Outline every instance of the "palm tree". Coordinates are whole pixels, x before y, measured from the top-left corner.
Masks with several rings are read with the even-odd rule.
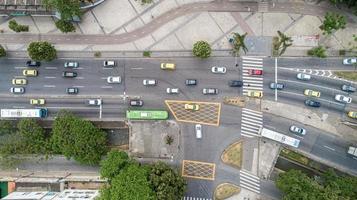
[[[241,35],[238,33],[233,33],[233,40],[232,38],[231,42],[233,46],[233,52],[237,55],[235,56],[239,55],[240,48],[241,49],[243,50],[245,54],[247,53],[248,49],[245,44],[244,41],[247,34],[248,33],[243,33],[245,34]]]
[[[275,49],[279,52],[278,55],[280,56],[286,51],[287,47],[291,46],[293,41],[291,38],[291,37],[286,36],[286,35],[279,31],[277,31],[279,38],[278,44],[277,47],[279,49]]]

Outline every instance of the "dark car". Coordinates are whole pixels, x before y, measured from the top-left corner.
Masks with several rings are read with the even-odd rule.
[[[341,88],[343,91],[350,92],[355,92],[356,90],[356,88],[350,85],[342,85]]]
[[[68,71],[64,71],[63,73],[63,77],[74,78],[72,77],[77,77],[77,73],[75,72]]]
[[[229,86],[232,87],[242,87],[243,86],[243,82],[238,80],[230,80],[228,83]]]
[[[79,90],[78,88],[67,88],[66,91],[68,94],[78,94]]]
[[[274,82],[270,83],[270,88],[272,89],[276,89],[280,90],[284,89],[285,85],[282,83],[272,83]]]
[[[311,100],[305,100],[305,105],[313,107],[320,107],[321,105],[321,103],[317,101]]]
[[[40,62],[36,61],[28,60],[26,63],[27,66],[30,67],[38,67],[42,64]]]
[[[197,85],[197,80],[195,79],[186,79],[185,84],[188,85]]]
[[[130,99],[129,105],[132,106],[142,107],[143,105],[143,101],[141,100],[136,99],[132,99],[131,101]]]

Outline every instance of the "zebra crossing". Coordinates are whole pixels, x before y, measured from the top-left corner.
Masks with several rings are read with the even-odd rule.
[[[258,77],[254,77],[249,75],[248,72],[251,69],[263,70],[263,58],[259,57],[243,57],[242,60],[243,88],[243,95],[247,95],[247,93],[250,89],[251,90],[263,91],[263,78],[262,76]]]
[[[259,194],[260,192],[260,178],[254,175],[249,173],[249,172],[242,170],[240,170],[240,187],[244,188]]]
[[[213,200],[210,198],[206,198],[192,197],[188,197],[186,196],[181,199],[183,200]]]
[[[242,112],[241,129],[241,135],[246,137],[250,137],[259,136],[259,133],[260,129],[263,125],[263,114],[262,112],[249,109],[245,108],[242,108]]]

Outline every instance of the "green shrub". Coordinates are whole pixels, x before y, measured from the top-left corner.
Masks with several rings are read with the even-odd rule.
[[[310,56],[322,58],[326,58],[327,57],[326,53],[326,49],[322,46],[317,46],[319,47],[315,47],[309,50],[308,50],[307,54]]]
[[[27,25],[21,25],[16,22],[16,20],[10,20],[9,23],[9,25],[8,25],[10,29],[16,32],[28,32],[29,30],[29,26]]]
[[[151,52],[149,51],[144,51],[143,54],[144,57],[151,57]]]

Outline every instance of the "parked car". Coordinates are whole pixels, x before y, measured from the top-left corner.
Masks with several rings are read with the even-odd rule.
[[[115,67],[116,63],[116,62],[112,60],[108,60],[103,62],[103,67]]]
[[[67,88],[66,91],[68,94],[78,94],[79,90],[78,88]]]
[[[211,72],[213,73],[220,74],[225,74],[226,72],[226,67],[220,66],[214,66],[211,68]]]
[[[343,91],[350,92],[355,92],[356,90],[356,88],[350,85],[345,85],[345,84],[341,86],[341,88]]]
[[[285,86],[283,83],[276,83],[272,82],[271,84],[270,82],[270,88],[272,89],[283,90]]]
[[[102,100],[100,99],[87,99],[86,102],[87,105],[92,106],[100,106],[102,104]]]
[[[116,82],[117,84],[121,83],[121,77],[119,76],[110,76],[108,77],[107,78],[107,83],[115,84]]]
[[[346,65],[352,65],[357,63],[357,58],[351,57],[353,58],[347,58],[343,59],[343,64]]]
[[[313,107],[320,107],[321,105],[321,103],[317,101],[311,100],[307,99],[309,100],[305,100],[305,105]]]
[[[335,100],[342,103],[351,103],[352,102],[352,98],[350,97],[349,97],[342,95],[339,94],[335,95]]]
[[[302,80],[310,80],[311,79],[311,75],[302,73],[298,73],[297,75],[297,79]]]
[[[195,127],[195,131],[196,137],[197,139],[201,139],[202,137],[202,128],[201,124],[196,124]]]
[[[38,75],[38,71],[34,69],[27,69],[23,70],[23,75],[26,76],[37,76]]]
[[[300,128],[296,126],[292,125],[293,126],[290,126],[289,130],[293,133],[303,136],[307,135],[306,134],[306,130],[304,128]]]
[[[179,88],[167,88],[166,91],[167,94],[179,94]]]
[[[355,111],[350,111],[347,113],[348,117],[355,119],[357,119],[357,112]]]
[[[204,95],[210,94],[213,95],[218,94],[218,89],[216,88],[204,88],[202,91]]]
[[[157,80],[153,79],[144,79],[143,81],[143,85],[148,86],[153,86],[157,85]]]
[[[176,64],[172,63],[161,63],[160,68],[166,70],[164,69],[174,70],[176,68]]]
[[[29,60],[26,62],[26,65],[29,67],[40,67],[41,63],[37,61]]]
[[[44,105],[45,103],[45,99],[30,99],[30,104],[33,105]]]
[[[21,94],[25,93],[25,88],[23,87],[11,87],[10,90],[11,93],[16,94]]]
[[[248,97],[261,98],[263,97],[263,92],[261,91],[257,91],[249,90],[248,92],[247,90],[247,95]]]
[[[249,75],[262,75],[263,74],[263,70],[253,69],[249,69],[248,72]]]
[[[197,85],[197,80],[195,79],[186,79],[185,82],[186,85],[191,86],[193,85]]]
[[[200,108],[199,104],[196,104],[188,103],[184,105],[185,110],[189,110],[198,111]]]
[[[129,101],[129,105],[131,106],[142,107],[144,103],[143,100],[136,99],[132,99]]]
[[[26,85],[27,84],[27,80],[25,79],[12,79],[12,84],[15,85]]]
[[[65,71],[62,73],[63,77],[70,78],[78,77],[77,76],[77,72]]]
[[[64,65],[65,68],[77,68],[79,65],[79,63],[74,61],[68,61],[70,62],[65,62]]]
[[[242,87],[243,85],[243,81],[235,80],[230,80],[229,82],[228,80],[228,85],[231,87]]]
[[[304,95],[314,97],[318,97],[316,98],[320,97],[321,93],[318,91],[311,90],[309,89],[305,89],[304,91]]]

